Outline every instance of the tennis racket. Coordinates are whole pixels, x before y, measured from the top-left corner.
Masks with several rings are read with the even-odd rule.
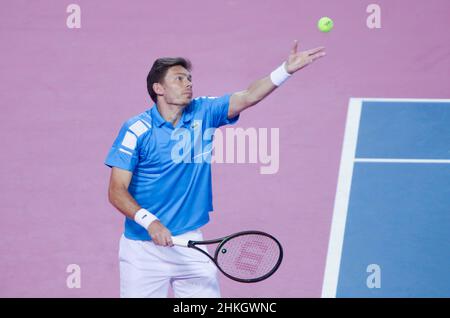
[[[222,273],[229,278],[236,281],[246,283],[250,283],[262,281],[274,274],[280,265],[283,257],[283,252],[281,244],[272,236],[266,233],[258,231],[243,231],[224,237],[212,240],[199,241],[195,241],[172,237],[172,241],[174,245],[191,248],[195,249],[210,258]],[[200,245],[209,245],[212,244],[219,244],[216,248],[213,256],[197,246]]]

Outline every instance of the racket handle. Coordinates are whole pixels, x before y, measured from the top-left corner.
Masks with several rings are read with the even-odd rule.
[[[173,237],[172,235],[172,240],[173,244],[177,246],[188,247],[189,240],[177,237]]]

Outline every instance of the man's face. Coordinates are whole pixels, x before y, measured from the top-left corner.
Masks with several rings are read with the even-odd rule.
[[[191,102],[193,94],[192,87],[192,78],[190,72],[183,67],[178,65],[169,68],[161,84],[156,84],[161,86],[161,90],[157,91],[157,95],[164,95],[160,97],[165,99],[166,103],[169,104],[181,106],[185,106]]]

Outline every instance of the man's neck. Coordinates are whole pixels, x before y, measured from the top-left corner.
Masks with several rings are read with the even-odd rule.
[[[178,123],[182,115],[184,110],[187,105],[183,106],[169,104],[162,102],[158,102],[156,106],[159,112],[164,119],[165,121],[169,122],[175,127]]]

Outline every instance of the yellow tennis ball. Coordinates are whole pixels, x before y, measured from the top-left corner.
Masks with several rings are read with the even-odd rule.
[[[328,17],[324,17],[320,18],[317,25],[319,30],[322,32],[330,32],[333,28],[334,24],[332,19]]]

